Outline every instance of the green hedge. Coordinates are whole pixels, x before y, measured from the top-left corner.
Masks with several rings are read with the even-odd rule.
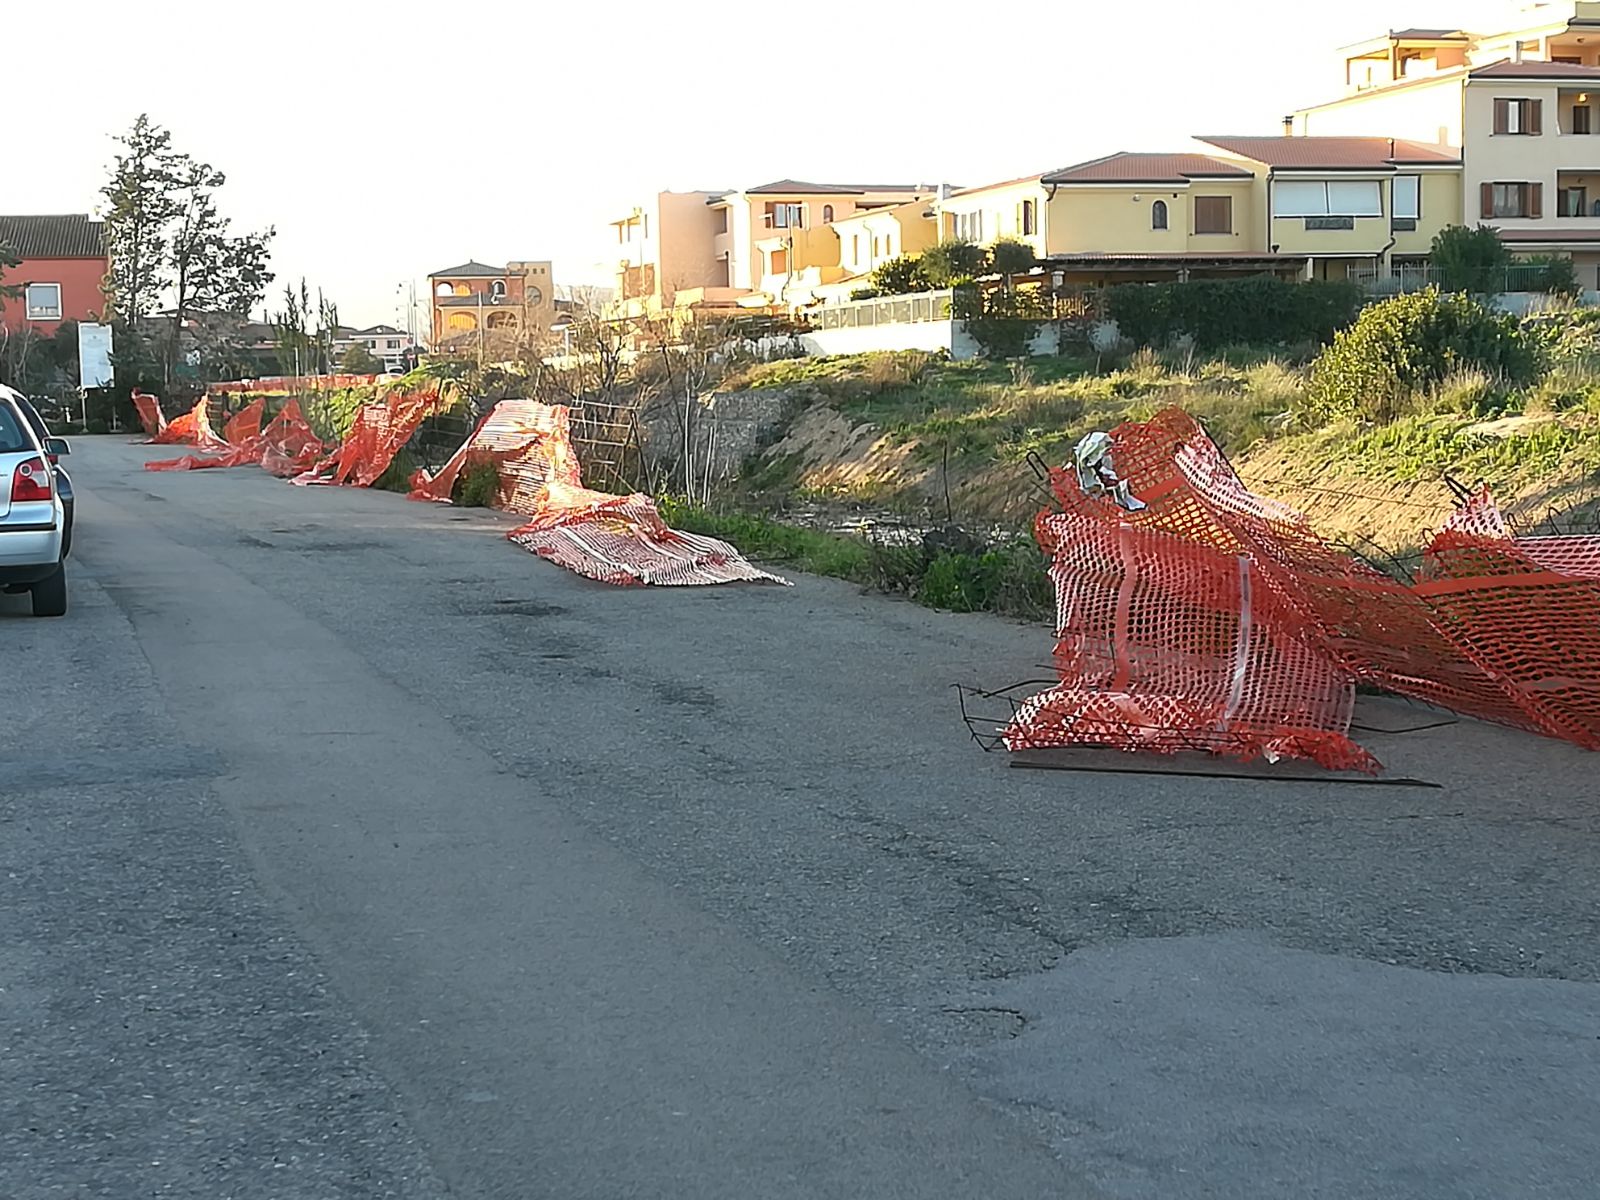
[[[1329,342],[1336,331],[1353,321],[1361,308],[1364,296],[1356,285],[1340,282],[1290,282],[1266,276],[1237,280],[1208,280],[1155,284],[1120,284],[1107,289],[1106,310],[1123,336],[1138,345],[1162,346],[1179,337],[1192,337],[1197,348],[1207,350],[1238,344],[1290,344],[1308,341]]]

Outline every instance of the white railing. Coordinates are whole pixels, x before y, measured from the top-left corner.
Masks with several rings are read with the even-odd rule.
[[[813,314],[815,323],[820,329],[840,329],[950,320],[952,313],[952,290],[943,290],[852,300],[823,306]]]

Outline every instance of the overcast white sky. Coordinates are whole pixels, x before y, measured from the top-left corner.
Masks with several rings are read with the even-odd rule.
[[[159,5],[93,0],[50,6],[0,0],[12,95],[0,210],[21,213],[92,210],[119,132],[142,110],[173,131],[176,145],[227,171],[223,208],[241,228],[276,225],[274,309],[283,281],[303,276],[335,298],[347,323],[403,322],[398,285],[464,260],[554,259],[557,282],[609,283],[607,221],[656,190],[747,187],[773,179],[981,183],[1070,164],[1113,151],[1179,149],[1192,133],[1278,133],[1284,112],[1337,95],[1341,80],[1334,47],[1404,25],[1489,26],[1516,9],[1512,0],[1348,0],[1318,9],[1292,0],[1236,0],[1215,6],[1186,0],[1011,0],[1007,3],[701,3],[355,0],[174,0]]]

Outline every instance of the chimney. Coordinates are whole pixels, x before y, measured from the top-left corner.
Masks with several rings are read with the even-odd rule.
[[[1282,117],[1283,131],[1284,137],[1290,137],[1294,136],[1294,118],[1293,113]]]

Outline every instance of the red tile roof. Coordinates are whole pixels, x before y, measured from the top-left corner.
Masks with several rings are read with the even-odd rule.
[[[1468,76],[1472,79],[1508,79],[1600,81],[1600,68],[1591,67],[1575,64],[1534,61],[1513,62],[1507,59],[1472,70]]]
[[[1509,230],[1497,228],[1496,232],[1502,242],[1517,244],[1521,243],[1534,244],[1574,244],[1587,245],[1600,244],[1600,230],[1524,229]]]
[[[1183,183],[1196,178],[1249,178],[1251,173],[1234,164],[1197,153],[1179,153],[1173,154],[1120,152],[1109,156],[1047,173],[1040,177],[1044,184],[1106,183]]]
[[[1198,139],[1205,143],[1274,168],[1297,169],[1356,170],[1390,169],[1399,165],[1458,164],[1462,157],[1454,148],[1401,139],[1377,137],[1263,137],[1207,136]]]
[[[808,194],[827,195],[832,194],[847,195],[877,192],[905,192],[910,193],[931,190],[926,184],[840,184],[816,183],[785,179],[746,189],[748,194]]]

